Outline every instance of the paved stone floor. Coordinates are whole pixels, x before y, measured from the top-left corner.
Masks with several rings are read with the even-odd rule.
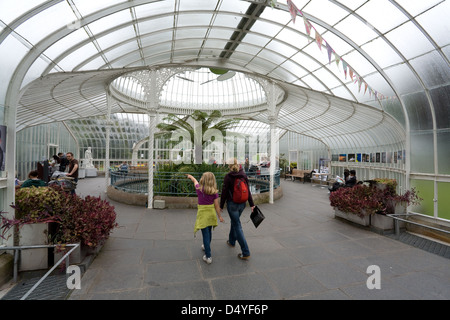
[[[249,220],[250,209],[246,209],[241,219],[252,256],[249,261],[242,261],[237,258],[239,247],[229,248],[226,244],[230,223],[225,209],[225,224],[220,224],[213,232],[212,250],[213,262],[210,266],[202,261],[203,253],[200,248],[202,243],[201,232],[194,239],[193,230],[196,210],[149,210],[143,207],[133,207],[110,201],[116,208],[118,222],[120,227],[115,230],[81,280],[81,290],[74,290],[69,299],[76,300],[105,299],[189,300],[298,299],[450,299],[450,259],[346,223],[336,219],[330,206],[326,189],[298,182],[282,181],[284,197],[273,204],[264,204],[259,207],[267,218],[257,230]],[[82,195],[104,195],[104,178],[88,178],[80,181],[77,192]],[[373,265],[380,267],[381,289],[368,290],[367,281],[372,274],[367,272],[368,267]]]

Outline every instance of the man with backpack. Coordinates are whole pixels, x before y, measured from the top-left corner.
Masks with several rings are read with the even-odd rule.
[[[254,207],[255,207],[249,187],[248,179],[242,167],[238,164],[236,159],[234,159],[234,163],[230,165],[230,172],[225,176],[221,194],[220,209],[223,210],[226,201],[227,203],[227,210],[229,214],[231,223],[229,238],[227,242],[228,246],[234,247],[237,240],[243,252],[238,255],[238,259],[248,260],[250,256],[250,252],[245,238],[240,220],[240,217],[245,207],[247,200],[253,212]]]

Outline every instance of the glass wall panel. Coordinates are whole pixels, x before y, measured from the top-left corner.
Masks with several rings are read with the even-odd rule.
[[[437,134],[437,143],[438,163],[438,168],[439,174],[445,174],[450,175],[450,129],[448,129],[444,131],[438,131]]]
[[[446,128],[450,128],[450,85],[447,86],[430,90],[430,94],[432,98],[433,103],[436,116],[437,128],[438,129]]]
[[[416,131],[411,133],[411,171],[421,173],[434,173],[434,162],[433,133],[429,131],[422,131],[420,132]]]
[[[425,215],[434,216],[434,201],[433,203],[434,195],[434,181],[427,180],[411,179],[411,188],[415,188],[418,193],[419,197],[423,199],[418,206],[413,206],[411,209],[412,212],[420,213]]]
[[[444,219],[450,220],[450,196],[449,198],[450,192],[450,183],[446,182],[439,182],[437,183],[438,191],[438,217]]]
[[[429,105],[426,95],[422,92],[416,93],[404,96],[403,100],[407,110],[409,118],[411,130],[429,130],[433,129],[433,125],[432,116]]]
[[[450,83],[450,69],[448,66],[448,62],[445,62],[439,54],[435,51],[417,58],[410,61],[412,66],[415,68],[427,87],[432,87]]]

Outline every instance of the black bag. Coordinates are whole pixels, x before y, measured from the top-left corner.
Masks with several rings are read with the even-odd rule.
[[[255,206],[253,211],[250,216],[250,218],[255,226],[256,229],[260,224],[265,218],[265,217],[261,211],[257,206]]]

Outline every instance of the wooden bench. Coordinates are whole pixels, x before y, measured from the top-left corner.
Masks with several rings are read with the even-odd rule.
[[[287,177],[291,177],[291,180],[295,181],[295,178],[298,178],[304,182],[305,182],[305,176],[307,176],[310,174],[311,170],[307,170],[293,169],[291,173],[285,175],[285,181]]]

